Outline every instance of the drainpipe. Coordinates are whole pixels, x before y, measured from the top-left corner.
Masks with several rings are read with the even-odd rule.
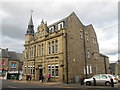
[[[104,56],[104,60],[105,72],[107,75],[107,70],[106,63],[106,59],[104,55],[103,58]]]
[[[65,51],[66,55],[66,84],[68,84],[68,51],[67,38],[67,32],[65,35],[65,41],[66,53]]]
[[[83,28],[83,34],[84,46],[84,53],[85,59],[84,57],[85,61],[85,78],[89,77],[87,75],[87,65],[86,52],[86,43],[85,36],[85,32]]]

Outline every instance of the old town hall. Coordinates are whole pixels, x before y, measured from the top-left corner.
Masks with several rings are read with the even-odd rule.
[[[81,23],[81,22],[74,12],[67,16],[67,17],[56,22],[48,26],[46,21],[45,23],[43,19],[40,24],[37,28],[37,32],[34,31],[34,26],[31,14],[26,34],[25,35],[24,54],[23,74],[23,80],[26,80],[27,75],[31,75],[33,81],[34,80],[39,80],[40,74],[45,75],[47,80],[47,78],[48,72],[51,76],[51,81],[58,81],[67,83],[78,82],[81,77],[87,78],[96,74],[103,73],[109,73],[109,58],[99,52],[99,46],[94,28],[91,24],[86,26]]]

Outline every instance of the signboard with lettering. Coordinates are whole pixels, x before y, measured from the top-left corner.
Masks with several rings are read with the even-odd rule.
[[[8,71],[8,73],[18,73],[18,71]]]

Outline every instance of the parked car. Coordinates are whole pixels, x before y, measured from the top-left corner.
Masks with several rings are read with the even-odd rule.
[[[84,82],[85,84],[91,86],[89,85],[94,85],[94,80],[93,80],[95,77],[96,85],[104,85],[108,86],[111,85],[111,79],[113,79],[113,82],[116,83],[119,81],[116,79],[117,78],[112,75],[108,74],[97,74],[99,75],[94,75],[94,76],[88,79],[85,79]]]
[[[117,79],[119,83],[120,81],[120,76],[118,75],[114,77],[118,78]]]

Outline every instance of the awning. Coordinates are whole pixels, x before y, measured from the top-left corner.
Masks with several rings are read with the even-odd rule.
[[[0,68],[0,70],[4,70],[2,69],[7,70],[8,70],[8,68]]]

